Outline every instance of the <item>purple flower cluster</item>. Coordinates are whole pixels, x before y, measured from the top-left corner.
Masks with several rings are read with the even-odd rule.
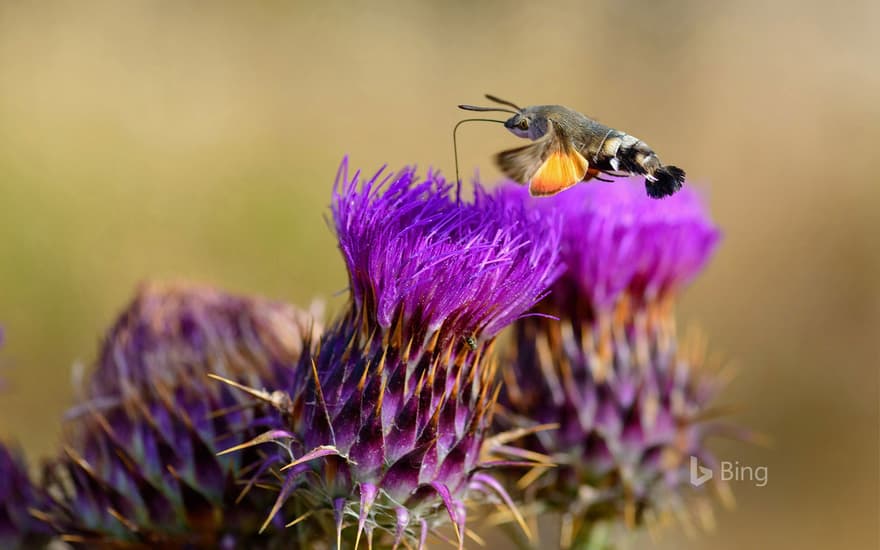
[[[638,524],[665,509],[682,494],[688,455],[713,463],[704,441],[714,426],[701,420],[720,387],[715,376],[701,374],[701,358],[680,350],[671,307],[678,292],[704,268],[720,238],[699,197],[689,188],[661,202],[646,198],[641,182],[589,183],[547,199],[533,200],[522,186],[505,185],[490,191],[476,183],[472,200],[458,200],[454,185],[433,172],[421,180],[413,169],[367,175],[350,171],[344,159],[331,196],[332,223],[348,274],[350,296],[344,309],[323,328],[304,312],[284,304],[188,285],[145,285],[107,333],[94,367],[65,421],[62,452],[46,466],[41,484],[32,483],[18,457],[0,444],[0,547],[34,544],[53,534],[72,547],[275,548],[424,548],[430,535],[463,548],[470,513],[484,503],[498,504],[524,527],[523,513],[560,512],[567,521],[562,543],[572,546],[594,544],[592,528],[603,522]],[[511,339],[498,337],[510,325]]]
[[[693,188],[687,188],[661,201],[650,199],[632,178],[611,183],[592,182],[542,201],[537,205],[542,211],[555,213],[563,218],[562,258],[567,270],[556,290],[562,291],[567,284],[575,294],[566,298],[587,300],[595,311],[607,311],[613,308],[623,293],[649,301],[655,301],[690,282],[703,268],[717,245],[720,233],[708,217],[701,197]]]

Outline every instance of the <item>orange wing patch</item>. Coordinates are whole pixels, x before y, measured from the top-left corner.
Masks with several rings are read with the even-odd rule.
[[[559,150],[552,152],[538,169],[530,181],[529,188],[531,196],[546,196],[553,195],[571,187],[584,179],[588,172],[589,162],[576,150],[570,148],[566,150]]]

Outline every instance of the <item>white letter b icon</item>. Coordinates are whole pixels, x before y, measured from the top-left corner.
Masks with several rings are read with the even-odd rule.
[[[713,471],[709,468],[700,466],[697,457],[691,455],[690,460],[690,482],[693,486],[698,487],[704,484],[713,478]]]

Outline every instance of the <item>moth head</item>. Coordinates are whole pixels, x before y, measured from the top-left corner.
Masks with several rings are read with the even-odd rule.
[[[531,127],[531,121],[529,117],[522,113],[518,113],[505,121],[504,126],[515,135],[522,138],[530,138],[529,132]]]
[[[520,111],[505,121],[504,126],[511,132],[518,137],[535,140],[543,136],[547,130],[547,117],[541,116],[530,108],[525,108]]]
[[[485,112],[502,112],[511,113],[513,116],[503,122],[507,129],[519,137],[534,140],[543,136],[548,128],[548,120],[545,108],[535,106],[522,108],[515,104],[487,93],[486,98],[504,107],[486,107],[462,104],[459,108],[470,111]],[[502,122],[498,120],[490,120],[494,122]]]

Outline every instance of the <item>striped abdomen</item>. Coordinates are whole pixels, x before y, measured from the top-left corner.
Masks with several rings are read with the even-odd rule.
[[[646,176],[646,190],[650,197],[659,198],[671,195],[680,189],[684,181],[685,171],[673,165],[663,165],[656,153],[644,142],[635,137],[609,128],[600,139],[593,138],[587,148],[588,158],[592,167],[611,172],[623,172]]]

